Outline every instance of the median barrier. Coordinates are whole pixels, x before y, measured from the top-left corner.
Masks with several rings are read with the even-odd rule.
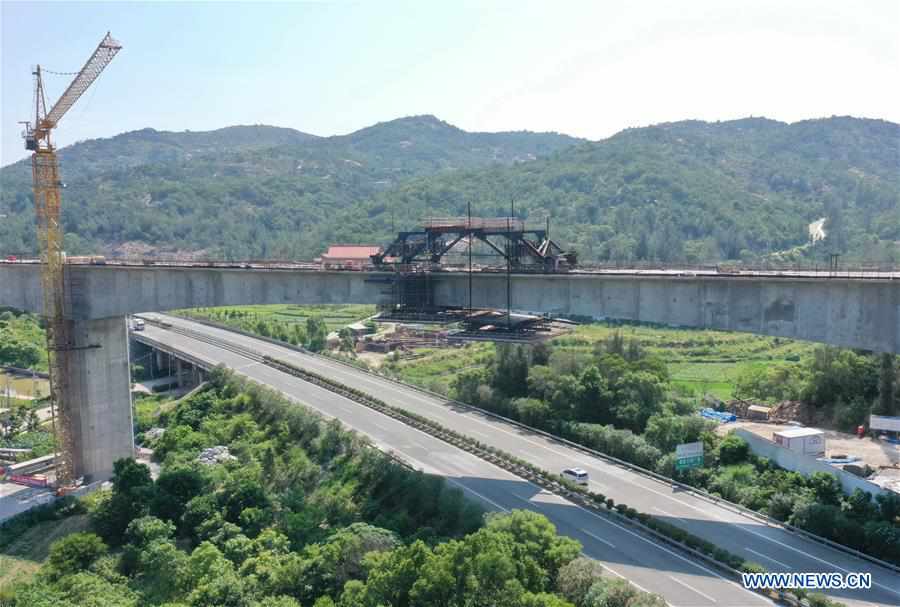
[[[685,492],[749,518],[755,519],[769,526],[779,527],[789,532],[893,571],[900,574],[900,567],[852,548],[817,535],[717,496],[712,495],[702,490],[634,464],[575,442],[479,407],[449,398],[433,391],[409,383],[392,376],[378,373],[338,358],[313,352],[297,346],[271,338],[261,336],[217,322],[176,313],[175,316],[204,325],[240,334],[308,355],[319,357],[386,380],[408,389],[427,394],[440,401],[467,409],[510,424],[621,467],[671,487],[676,487]]]

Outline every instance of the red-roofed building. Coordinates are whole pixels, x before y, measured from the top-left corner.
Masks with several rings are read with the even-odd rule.
[[[325,268],[335,269],[339,268],[344,269],[362,269],[371,263],[371,256],[382,252],[382,247],[374,245],[357,245],[341,244],[339,245],[331,245],[328,249],[319,259]]]

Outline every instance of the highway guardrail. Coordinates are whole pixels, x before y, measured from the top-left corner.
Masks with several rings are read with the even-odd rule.
[[[319,357],[394,383],[409,389],[426,394],[442,402],[467,409],[507,423],[539,435],[644,476],[662,484],[675,487],[694,496],[770,526],[776,527],[839,551],[885,568],[896,573],[900,573],[900,567],[886,561],[776,519],[679,481],[578,443],[479,407],[449,398],[433,391],[414,385],[387,374],[378,373],[338,358],[313,352],[301,347],[206,319],[202,319],[183,314],[177,314],[176,316],[190,321],[257,339],[308,355]]]

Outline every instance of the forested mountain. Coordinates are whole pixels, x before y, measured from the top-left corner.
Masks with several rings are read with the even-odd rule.
[[[430,116],[417,116],[381,123],[345,136],[317,137],[289,129],[264,126],[239,126],[203,133],[171,133],[145,129],[110,138],[79,143],[60,151],[61,169],[64,182],[64,218],[69,252],[108,250],[122,243],[142,243],[157,248],[243,256],[311,256],[329,236],[336,212],[415,176],[499,164],[530,161],[576,143],[578,139],[554,133],[468,133]],[[25,160],[0,169],[0,250],[25,253],[35,249],[29,161]]]
[[[113,251],[123,243],[139,243],[126,250],[147,253],[177,250],[235,257],[312,258],[329,242],[387,242],[392,227],[410,229],[428,215],[463,214],[469,200],[478,216],[506,215],[513,199],[517,215],[540,222],[550,214],[554,238],[579,251],[584,259],[613,260],[709,261],[766,257],[807,260],[839,251],[847,259],[900,262],[900,125],[883,121],[838,117],[789,124],[758,118],[712,123],[688,121],[627,130],[600,142],[587,142],[553,133],[468,133],[428,115],[384,122],[345,136],[318,137],[275,127],[232,127],[208,133],[162,133],[150,129],[78,144],[62,151],[67,249],[74,252]],[[34,251],[29,168],[26,161],[1,169],[0,251]],[[809,224],[823,218],[826,239],[810,248]]]

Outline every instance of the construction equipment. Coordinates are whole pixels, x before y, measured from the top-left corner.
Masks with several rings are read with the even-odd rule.
[[[49,136],[61,119],[97,78],[122,47],[108,32],[91,56],[55,104],[47,112],[42,71],[39,65],[34,70],[34,96],[35,112],[34,123],[26,122],[23,134],[26,149],[32,151],[33,187],[38,240],[42,265],[43,312],[46,322],[50,377],[50,401],[57,447],[56,468],[57,484],[61,487],[72,485],[75,477],[73,434],[74,413],[69,406],[66,387],[69,366],[68,355],[73,346],[72,338],[73,322],[66,303],[65,256],[63,250],[63,233],[61,223],[61,185],[56,151]]]

